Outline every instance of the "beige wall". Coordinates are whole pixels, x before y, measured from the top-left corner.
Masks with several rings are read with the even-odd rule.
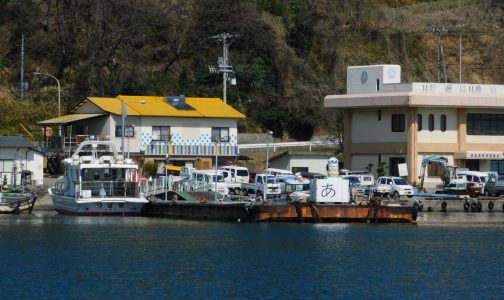
[[[378,109],[361,109],[353,111],[352,124],[352,133],[351,135],[353,143],[386,143],[407,142],[407,129],[403,132],[392,132],[391,115],[397,113],[405,113],[406,124],[408,124],[408,120],[407,109],[403,108],[383,108],[381,111],[381,120],[378,120]]]
[[[354,170],[366,170],[367,167],[369,163],[373,164],[372,172],[376,179],[376,169],[378,165],[378,157],[377,153],[372,155],[352,155],[351,162],[351,169]],[[344,169],[348,169],[346,165]]]
[[[418,114],[422,114],[422,130],[417,132],[417,143],[457,143],[457,108],[418,108]],[[445,114],[447,118],[446,124],[447,126],[445,132],[442,132],[440,127],[441,125],[441,115]],[[434,117],[434,131],[429,131],[429,124],[428,120],[431,113]]]

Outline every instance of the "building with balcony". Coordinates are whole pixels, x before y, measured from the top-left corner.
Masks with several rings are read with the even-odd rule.
[[[212,168],[212,162],[217,154],[220,160],[233,160],[238,156],[237,131],[237,121],[246,117],[235,109],[218,98],[198,98],[179,96],[158,97],[154,96],[130,96],[120,95],[115,98],[89,97],[79,104],[67,115],[39,122],[45,129],[49,126],[63,126],[63,150],[68,153],[83,140],[93,138],[115,141],[119,150],[124,142],[124,154],[136,160],[149,159],[164,161],[168,153],[172,164],[182,166],[193,166],[199,169]],[[124,108],[125,130],[124,139],[122,135],[123,106]]]
[[[417,182],[423,154],[436,154],[445,156],[452,164],[472,170],[504,172],[504,86],[487,84],[417,83],[401,83],[401,69],[399,65],[372,65],[347,68],[347,95],[327,95],[324,100],[325,108],[335,108],[344,110],[344,166],[349,169],[365,169],[370,163],[374,165],[374,171],[380,163],[385,163],[388,175],[399,175],[398,164],[406,163],[409,182]],[[440,182],[438,168],[432,166],[427,169],[426,184]]]

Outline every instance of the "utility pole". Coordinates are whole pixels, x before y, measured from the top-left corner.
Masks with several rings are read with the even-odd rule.
[[[459,84],[463,83],[462,82],[462,35],[460,35],[459,38]],[[460,1],[459,4],[460,6]]]
[[[224,33],[210,37],[223,44],[223,56],[218,58],[218,63],[217,67],[213,66],[209,66],[210,73],[223,73],[223,101],[227,104],[227,89],[228,73],[233,73],[232,66],[228,64],[228,46],[229,48],[228,40],[235,37],[239,36],[235,34]],[[233,85],[233,80],[232,83]]]
[[[20,74],[20,100],[24,100],[24,34],[22,35],[21,46],[21,55]]]
[[[447,33],[448,31],[447,29],[443,28],[432,28],[432,32],[436,33],[438,36],[438,82],[440,82],[440,73],[443,72],[443,74],[444,82],[447,83],[446,68],[446,66],[444,60],[444,56],[442,42],[441,38],[443,33]]]

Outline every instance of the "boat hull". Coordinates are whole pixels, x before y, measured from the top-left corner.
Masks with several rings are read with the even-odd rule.
[[[211,203],[201,203],[189,201],[154,201],[144,207],[144,213],[146,216],[182,219],[205,220],[235,221],[239,220],[245,222],[293,222],[297,223],[308,222],[363,222],[396,223],[413,223],[416,219],[416,213],[411,206],[381,206],[375,207],[367,205],[345,204],[265,204],[235,203],[222,204],[213,202]]]
[[[147,199],[139,198],[94,198],[78,199],[61,195],[52,194],[53,205],[55,210],[60,214],[66,215],[83,216],[140,216],[143,206],[147,203]]]
[[[36,200],[35,194],[31,193],[20,193],[10,192],[4,193],[2,192],[0,196],[0,214],[5,214],[30,213],[32,210]]]

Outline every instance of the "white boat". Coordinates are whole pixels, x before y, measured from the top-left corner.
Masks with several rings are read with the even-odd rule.
[[[140,192],[138,179],[138,166],[128,159],[124,160],[122,156],[118,154],[114,143],[109,141],[83,141],[71,157],[63,160],[65,173],[62,179],[58,180],[53,188],[49,189],[53,202],[54,209],[61,214],[87,216],[108,216],[112,215],[123,216],[133,216],[140,215],[143,207],[148,201],[144,194]]]

